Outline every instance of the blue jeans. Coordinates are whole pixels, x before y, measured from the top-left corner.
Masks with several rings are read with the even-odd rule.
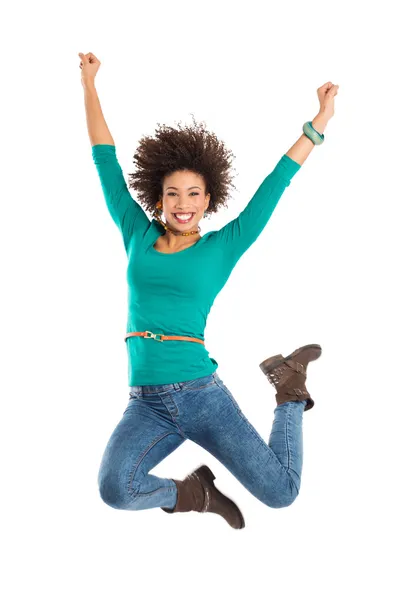
[[[269,507],[278,508],[289,506],[299,494],[303,457],[303,445],[302,424],[305,400],[288,402],[275,407],[273,423],[268,445],[262,438],[243,413],[237,402],[216,372],[210,375],[192,380],[172,384],[141,386],[130,386],[129,402],[106,447],[99,470],[98,481],[101,498],[110,506],[117,509],[138,510],[160,507],[174,508],[177,498],[176,484],[172,479],[159,477],[149,473],[152,469],[186,440],[190,440],[202,446],[223,464],[256,498]]]

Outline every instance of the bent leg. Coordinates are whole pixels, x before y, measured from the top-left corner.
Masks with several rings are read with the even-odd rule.
[[[98,475],[98,482],[101,498],[110,506],[117,509],[138,510],[160,507],[172,508],[176,505],[177,491],[175,482],[171,479],[161,478],[148,473],[152,469],[186,440],[183,436],[159,397],[154,395],[150,397],[132,398],[124,412],[122,418],[111,435],[103,455]]]
[[[276,407],[274,412],[275,416],[268,445],[245,416],[229,390],[217,375],[217,385],[207,389],[203,395],[203,402],[195,425],[190,432],[189,438],[199,444],[214,456],[259,500],[270,507],[279,508],[289,506],[299,494],[303,457],[302,418],[306,401],[288,402]]]
[[[306,400],[301,401],[296,401],[286,402],[278,406],[274,410],[274,418],[269,439],[269,446],[278,458],[281,464],[289,475],[295,487],[298,495],[300,489],[303,460],[303,434],[302,425],[304,409],[306,405]]]

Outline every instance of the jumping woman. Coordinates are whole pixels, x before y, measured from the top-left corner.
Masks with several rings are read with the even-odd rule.
[[[276,404],[273,423],[268,444],[260,436],[217,373],[218,362],[206,351],[204,336],[206,321],[214,300],[227,281],[236,263],[262,232],[283,193],[314,147],[323,143],[325,126],[334,113],[334,99],[339,86],[328,82],[317,90],[320,108],[314,119],[303,124],[303,134],[269,173],[241,213],[219,230],[200,235],[200,221],[225,206],[231,181],[231,153],[217,137],[199,124],[183,127],[158,126],[153,137],[143,136],[134,157],[137,169],[126,183],[115,152],[115,145],[104,118],[95,86],[95,77],[101,63],[92,53],[80,54],[81,79],[84,90],[86,117],[93,158],[109,213],[120,231],[127,256],[128,316],[125,340],[128,359],[129,400],[122,417],[112,434],[103,455],[98,476],[100,496],[105,503],[116,509],[140,510],[158,507],[167,513],[194,511],[218,513],[235,529],[244,528],[244,518],[237,505],[214,485],[215,476],[208,466],[202,465],[182,480],[157,477],[149,472],[187,439],[196,442],[221,462],[256,498],[269,507],[278,508],[290,506],[299,493],[303,458],[302,413],[315,405],[306,387],[307,365],[321,355],[319,344],[308,344],[285,356],[278,354],[264,360],[259,366],[276,390]],[[140,204],[132,198],[128,188],[135,188]],[[141,206],[150,212],[151,220]]]

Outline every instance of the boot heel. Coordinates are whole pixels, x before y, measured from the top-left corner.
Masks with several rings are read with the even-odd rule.
[[[266,374],[273,369],[284,362],[284,357],[280,354],[278,354],[267,359],[260,363],[259,367],[260,367],[264,374]]]
[[[200,475],[210,484],[214,481],[216,477],[215,476],[207,465],[203,465],[198,469],[197,468],[196,473]]]

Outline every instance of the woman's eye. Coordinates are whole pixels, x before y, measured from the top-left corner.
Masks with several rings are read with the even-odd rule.
[[[172,195],[176,193],[173,192],[169,192],[171,193],[168,193],[168,195]],[[197,192],[193,192],[190,194],[198,195],[198,193]]]

